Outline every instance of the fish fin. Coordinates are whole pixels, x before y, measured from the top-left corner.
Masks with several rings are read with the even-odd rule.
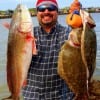
[[[36,39],[34,37],[32,44],[32,53],[33,55],[37,55],[36,43],[35,42]]]
[[[8,100],[12,99],[12,96],[10,96],[6,98],[1,99],[4,100]]]
[[[65,79],[65,75],[63,67],[63,59],[62,54],[63,56],[63,51],[60,51],[59,55],[58,64],[58,70],[57,68],[58,73],[62,79]]]
[[[85,24],[84,25],[84,32],[82,33],[81,40],[81,51],[82,59],[85,65],[88,69],[89,73],[88,71],[89,75],[89,78],[87,79],[91,80],[91,78],[93,75],[94,71],[96,67],[96,57],[97,47],[96,34],[94,30],[90,28],[90,27],[87,23]]]
[[[26,35],[25,39],[28,41],[32,41],[33,39],[33,38],[30,34],[30,33]]]
[[[9,29],[10,28],[10,24],[7,22],[3,22],[5,23],[2,23],[5,28]]]
[[[35,37],[33,37],[29,34],[28,34],[25,39],[28,41],[32,41],[32,54],[35,55],[37,54],[36,44],[35,41],[36,41]]]

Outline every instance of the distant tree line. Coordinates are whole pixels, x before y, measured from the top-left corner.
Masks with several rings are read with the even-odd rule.
[[[0,18],[2,18],[11,17],[14,11],[15,10],[11,10],[9,9],[5,11],[0,11]],[[84,8],[85,10],[91,13],[96,12],[100,12],[100,7],[93,8],[95,7],[92,7],[88,8]],[[67,14],[69,9],[69,7],[65,7],[61,9],[59,9],[58,13],[61,14]],[[37,11],[36,8],[29,8],[29,13],[30,11],[31,16],[36,16]]]

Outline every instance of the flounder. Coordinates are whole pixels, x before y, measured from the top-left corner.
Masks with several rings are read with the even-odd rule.
[[[96,36],[94,31],[90,28],[89,27],[87,23],[86,22],[83,28],[79,28],[73,29],[72,30],[69,35],[69,39],[65,41],[64,45],[63,45],[59,54],[58,63],[58,72],[62,79],[63,78],[65,81],[67,85],[68,83],[69,88],[75,93],[75,100],[87,100],[89,99],[88,86],[88,82],[89,78],[91,78],[95,68],[96,51]]]

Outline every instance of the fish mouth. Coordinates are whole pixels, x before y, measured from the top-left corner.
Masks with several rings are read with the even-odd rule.
[[[19,24],[17,28],[17,31],[24,34],[27,33],[33,32],[32,31],[32,26],[31,22],[23,22]]]
[[[79,48],[81,47],[81,44],[76,42],[74,42],[70,40],[69,42],[72,47]]]
[[[81,44],[73,42],[73,45],[76,47],[80,47],[81,45]]]
[[[74,47],[80,48],[81,46],[81,44],[76,37],[71,34],[70,35],[68,39],[71,46]]]

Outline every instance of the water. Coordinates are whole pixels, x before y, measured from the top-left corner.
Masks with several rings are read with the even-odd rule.
[[[6,52],[7,46],[8,32],[9,32],[7,28],[6,30],[5,26],[4,28],[2,24],[4,22],[9,22],[10,24],[11,19],[0,19],[0,97],[5,97],[3,96],[9,95],[9,94],[6,81]],[[95,27],[97,38],[97,52],[96,65],[96,69],[94,74],[94,78],[95,77],[99,79],[100,79],[100,13],[93,13],[91,14],[96,23],[96,29]],[[58,19],[59,23],[60,23],[64,26],[66,26],[66,20],[65,22],[66,16],[67,15],[59,15]],[[36,17],[32,17],[32,19],[35,27],[36,26],[38,25],[38,22]]]

